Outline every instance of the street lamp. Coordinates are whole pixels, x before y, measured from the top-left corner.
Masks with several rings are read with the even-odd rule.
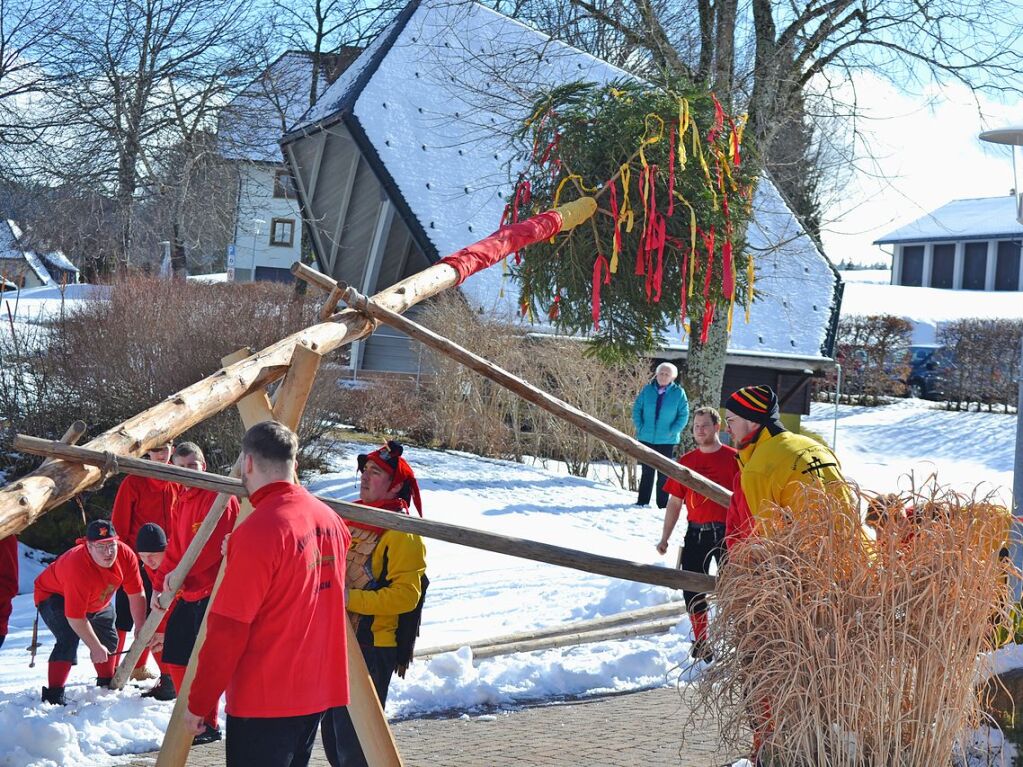
[[[1023,568],[1023,494],[1023,356],[1021,356],[1020,370],[1014,467],[1012,507],[1013,511],[1013,533],[1010,543],[1011,558],[1017,569]],[[1008,145],[1012,154],[1014,182],[1014,193],[1017,197],[1017,220],[1023,225],[1023,197],[1016,183],[1015,147],[1023,145],[1023,127],[1009,127],[1001,129],[986,131],[980,134],[979,138],[987,142]],[[1015,601],[1019,602],[1023,593],[1023,580],[1017,578],[1015,582]]]

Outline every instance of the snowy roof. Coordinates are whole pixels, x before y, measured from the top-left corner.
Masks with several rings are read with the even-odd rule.
[[[78,273],[79,269],[60,251],[52,251],[41,255],[42,260],[48,265],[56,269]]]
[[[51,276],[37,254],[33,251],[23,249],[20,242],[22,232],[19,226],[12,220],[4,219],[0,225],[0,259],[25,260],[43,285],[53,282]]]
[[[275,60],[260,77],[255,80],[226,106],[218,122],[218,143],[222,155],[228,159],[278,163],[283,162],[278,139],[308,108],[313,69],[312,53],[303,51],[288,51]],[[358,52],[353,49],[345,49],[341,54],[322,55],[318,88],[321,95],[325,92],[338,69],[350,62]]]
[[[450,4],[444,0],[413,1],[333,85],[283,139],[284,144],[342,121],[354,136],[423,251],[431,260],[455,251],[496,229],[512,187],[511,174],[522,162],[524,148],[515,146],[509,135],[524,121],[539,89],[578,80],[604,82],[632,75],[580,50],[557,41],[477,3]],[[753,324],[748,329],[737,316],[732,346],[736,349],[818,357],[830,326],[837,276],[824,256],[805,233],[769,181],[758,189],[749,239],[758,256],[758,285],[764,297],[753,308]],[[494,267],[469,277],[461,289],[479,309],[508,317],[517,316],[518,291],[501,268]]]
[[[999,197],[979,198],[955,200],[876,240],[874,245],[900,243],[983,239],[1002,237],[1023,237],[1023,226],[1017,220],[1017,201],[1015,196],[1004,195]]]

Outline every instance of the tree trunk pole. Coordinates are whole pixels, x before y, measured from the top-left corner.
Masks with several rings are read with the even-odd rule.
[[[671,477],[683,485],[725,507],[730,504],[731,492],[701,475],[647,447],[632,437],[604,423],[573,406],[548,394],[544,391],[415,322],[392,312],[370,300],[351,287],[346,287],[345,300],[349,306],[365,313],[369,316],[401,331],[413,338],[491,380],[531,403],[560,418],[644,463]]]
[[[366,336],[373,330],[373,323],[355,311],[344,311],[332,316],[330,320],[306,328],[180,391],[93,439],[86,447],[119,455],[137,456],[231,406],[251,392],[258,391],[285,375],[297,345],[301,344],[322,355]],[[28,474],[0,489],[0,539],[18,533],[43,514],[99,481],[103,474],[98,468],[55,461]],[[460,273],[448,263],[438,263],[373,296],[373,301],[397,313],[460,283]],[[530,243],[524,241],[523,232],[532,231],[536,218],[508,226],[464,250],[468,252],[487,243],[490,256],[507,254]],[[578,205],[580,199],[554,211],[563,231],[591,216],[595,206]]]
[[[397,530],[447,542],[601,575],[671,588],[700,592],[710,592],[716,589],[716,577],[699,573],[641,564],[544,543],[381,510],[324,497],[317,497],[345,519],[387,529]],[[150,477],[173,480],[187,486],[201,487],[242,497],[247,495],[240,481],[223,476],[131,458],[118,460],[116,471]],[[27,453],[59,457],[64,460],[102,466],[107,464],[110,455],[81,447],[69,446],[59,442],[18,435],[12,444],[16,449]]]

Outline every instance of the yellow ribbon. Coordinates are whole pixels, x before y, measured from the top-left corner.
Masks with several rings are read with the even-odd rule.
[[[652,145],[658,142],[663,138],[664,130],[664,122],[662,118],[656,114],[650,113],[645,116],[644,121],[644,131],[639,150],[639,155],[643,168],[647,167],[648,163],[645,157],[645,147]],[[658,130],[656,135],[648,136],[651,120],[655,120],[658,124]]]
[[[688,101],[686,99],[679,97],[678,102],[678,118],[679,130],[677,144],[677,152],[679,167],[680,171],[684,171],[688,159],[685,145],[684,136],[690,125],[690,109]]]
[[[629,201],[629,193],[631,172],[631,168],[627,163],[620,166],[620,172],[623,188],[623,199],[619,214],[617,226],[626,221],[626,232],[631,234],[634,224],[634,214]]]

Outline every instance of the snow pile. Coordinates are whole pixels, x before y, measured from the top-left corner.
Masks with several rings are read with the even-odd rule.
[[[91,300],[105,300],[109,295],[110,290],[109,286],[85,284],[67,284],[63,289],[57,285],[50,285],[16,291],[10,291],[0,294],[0,300],[3,304],[2,311],[5,316],[9,312],[14,321],[31,324],[39,324],[59,319],[62,313],[76,309]]]

